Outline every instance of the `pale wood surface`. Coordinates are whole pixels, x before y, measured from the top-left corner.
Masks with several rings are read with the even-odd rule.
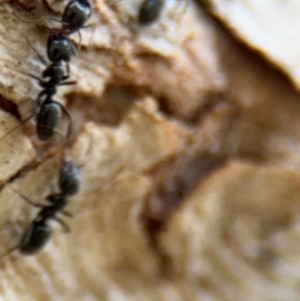
[[[31,257],[22,256],[18,251],[0,260],[0,300],[140,300],[295,300],[299,300],[299,233],[300,179],[299,175],[300,107],[299,94],[279,71],[275,70],[260,57],[235,41],[213,18],[206,7],[190,1],[185,9],[170,1],[163,13],[162,21],[148,28],[139,28],[134,20],[141,0],[99,1],[94,3],[94,15],[90,23],[94,27],[82,30],[83,40],[81,52],[71,63],[72,79],[79,81],[76,86],[61,88],[56,98],[70,109],[75,123],[73,145],[66,153],[81,167],[82,183],[80,192],[71,199],[69,209],[75,217],[67,221],[73,232],[66,235],[55,222],[50,222],[54,230],[53,240],[38,254]],[[28,127],[16,131],[0,142],[0,171],[3,188],[0,195],[0,245],[1,255],[18,244],[36,211],[11,190],[10,185],[37,202],[56,190],[61,157],[60,138],[55,139],[46,157],[39,158],[35,150],[40,147],[34,136],[34,130]],[[30,78],[8,69],[5,65],[39,74],[43,68],[30,48],[27,39],[44,54],[47,31],[33,24],[27,24],[15,19],[9,2],[0,5],[0,83],[1,99],[16,104],[23,119],[32,113],[39,88]],[[20,123],[11,114],[0,111],[1,136]],[[33,14],[19,7],[18,14],[31,19]],[[58,7],[50,6],[58,13]]]

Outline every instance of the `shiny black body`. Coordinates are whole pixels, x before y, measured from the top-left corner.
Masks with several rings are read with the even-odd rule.
[[[42,141],[48,141],[54,136],[55,132],[55,131],[59,126],[62,114],[61,108],[60,104],[51,100],[49,101],[45,101],[40,107],[39,111],[37,115],[37,121],[36,126],[37,134],[38,138]]]
[[[53,33],[48,37],[47,46],[47,55],[50,61],[53,62],[64,61],[68,63],[71,60],[72,56],[76,55],[76,53],[75,48],[73,44],[63,33],[57,32],[58,33]]]
[[[72,119],[70,114],[64,106],[52,99],[52,96],[56,94],[58,86],[71,85],[77,84],[75,81],[66,81],[70,77],[69,73],[70,73],[68,64],[64,64],[62,60],[51,63],[43,72],[42,77],[44,78],[40,78],[36,75],[9,67],[7,67],[13,70],[24,74],[38,81],[39,85],[42,89],[37,98],[38,109],[37,118],[37,124],[36,126],[38,138],[42,141],[47,141],[51,139],[57,130],[62,116],[62,111],[66,114],[70,121],[67,135],[67,139],[70,137],[72,129]],[[40,54],[33,48],[37,54],[40,61],[46,65],[46,62]],[[23,124],[27,122],[33,115],[21,123]],[[14,129],[8,133],[9,135]]]
[[[67,85],[74,84],[74,82],[66,82],[66,80],[70,77],[68,67],[67,68],[68,72],[66,75],[65,70],[65,69],[62,64],[62,60],[57,62],[53,63],[43,71],[42,76],[44,78],[49,78],[49,80],[48,81],[44,80],[39,80],[39,84],[43,89],[43,94],[49,95],[53,95],[56,94],[57,90],[57,86]]]
[[[56,217],[57,213],[61,212],[67,205],[69,200],[62,194],[55,194],[47,197],[47,201],[52,202],[52,205],[46,206],[34,204],[21,194],[21,196],[27,201],[31,204],[37,207],[42,207],[36,218],[29,227],[25,233],[24,237],[19,248],[21,253],[28,255],[32,255],[35,254],[43,248],[50,239],[52,234],[52,231],[50,227],[47,223],[48,220],[53,219],[61,223],[68,233],[70,230],[66,224]]]
[[[48,39],[47,46],[47,54],[50,61],[54,62],[62,60],[66,62],[70,62],[72,56],[76,55],[75,47],[72,42],[68,39],[67,35],[77,32],[84,27],[84,25],[91,16],[92,12],[92,8],[88,1],[84,0],[73,0],[68,3],[65,9],[61,20],[54,20],[62,24],[62,28],[56,28],[51,30],[52,32]],[[80,32],[79,34],[81,39]]]
[[[38,80],[39,86],[44,89],[40,92],[40,93],[37,100],[40,105],[43,101],[43,97],[47,95],[46,100],[50,98],[57,93],[57,86],[72,85],[76,84],[76,82],[74,81],[65,81],[70,77],[69,72],[69,67],[67,64],[65,69],[61,60],[57,62],[53,63],[49,66],[43,71],[42,76],[44,78],[49,78],[48,80],[42,79],[35,76],[31,74],[25,73],[26,74],[37,80]]]
[[[92,14],[92,10],[91,6],[89,2],[85,0],[73,0],[69,2],[64,11],[62,19],[63,25],[61,31],[65,34],[71,34],[79,30],[84,27],[84,25],[91,16]]]
[[[42,249],[50,239],[52,234],[52,231],[49,225],[45,224],[45,220],[39,220],[41,221],[36,221],[31,224],[26,232],[24,237],[21,243],[20,250],[21,253],[25,255],[32,255],[36,253]]]
[[[69,228],[63,221],[56,217],[59,212],[71,218],[71,214],[63,210],[68,206],[69,198],[79,190],[80,182],[80,173],[78,168],[73,162],[64,160],[62,164],[59,180],[59,185],[62,192],[50,195],[45,199],[51,204],[47,206],[33,203],[32,201],[25,196],[17,192],[26,202],[36,207],[41,208],[33,222],[30,225],[25,233],[20,245],[16,248],[12,249],[14,250],[18,248],[22,254],[29,255],[34,255],[43,248],[50,239],[52,235],[52,231],[48,223],[49,220],[53,219],[60,223],[67,232],[71,232]]]
[[[69,161],[64,161],[63,164],[62,170],[60,174],[59,181],[59,186],[64,195],[69,197],[76,194],[79,191],[80,187],[81,178],[80,173],[78,168],[73,162]]]
[[[149,26],[159,19],[161,13],[164,7],[165,1],[167,0],[145,0],[141,6],[139,12],[138,17],[138,21],[139,25],[144,26]]]

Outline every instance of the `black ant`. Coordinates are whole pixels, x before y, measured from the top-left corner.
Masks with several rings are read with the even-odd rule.
[[[55,32],[55,31],[51,29],[51,33],[49,37],[48,36],[47,47],[47,55],[49,60],[54,63],[56,62],[63,61],[69,63],[72,57],[76,55],[76,53],[74,45],[64,34]]]
[[[141,26],[149,26],[151,25],[159,19],[167,0],[144,0],[139,10],[137,18],[138,24]],[[185,10],[187,3],[188,2],[185,2],[184,6],[184,10]],[[181,0],[183,1],[188,1],[186,0]]]
[[[73,33],[79,31],[80,29],[85,27],[84,25],[92,15],[92,9],[90,3],[86,0],[73,0],[68,3],[68,4],[65,9],[62,17],[62,21],[55,20],[62,23],[63,24],[61,29],[59,30],[63,33],[68,35]]]
[[[76,84],[76,81],[67,81],[70,75],[69,67],[67,63],[67,74],[66,74],[61,60],[53,63],[43,71],[42,76],[44,78],[49,78],[49,80],[45,80],[38,77],[32,74],[19,70],[11,68],[7,66],[8,68],[26,75],[38,81],[39,84],[43,89],[39,94],[37,98],[37,103],[39,109],[37,115],[37,134],[38,138],[42,141],[46,141],[50,140],[53,136],[59,125],[61,119],[62,111],[67,115],[70,121],[67,136],[67,141],[71,134],[72,126],[72,118],[70,114],[66,108],[58,102],[54,101],[52,97],[57,91],[57,86],[70,85]],[[32,47],[35,52],[42,63],[46,64],[46,63],[42,56]],[[27,122],[34,115],[31,115],[23,121],[21,125]],[[2,139],[3,139],[15,129],[13,129],[6,134]]]
[[[70,59],[70,55],[69,57],[70,52],[66,53],[60,51],[59,47],[54,49],[53,45],[54,46],[56,42],[53,38],[54,43],[51,43],[52,48],[47,47],[48,56],[52,62],[43,72],[41,78],[39,77],[33,74],[19,70],[9,67],[8,68],[26,75],[38,81],[39,86],[44,89],[40,93],[37,100],[38,104],[44,95],[51,96],[55,95],[57,91],[57,86],[74,85],[78,82],[74,81],[66,81],[70,78],[70,73],[69,64],[66,63],[66,73],[63,65],[63,61],[68,62]],[[47,63],[44,59],[34,47],[29,42],[30,46],[35,52],[39,60],[47,67]],[[66,58],[54,59],[55,58],[62,57]],[[49,80],[41,79],[43,78],[49,78]]]
[[[142,4],[139,10],[138,17],[138,23],[142,26],[148,26],[152,24],[159,18],[163,8],[164,8],[165,0],[145,0]]]
[[[62,24],[62,28],[59,30],[60,32],[68,35],[80,30],[92,15],[92,8],[88,0],[71,0],[67,5],[64,10],[63,15],[61,21],[51,16],[42,16],[42,9],[40,3],[36,0],[35,1],[40,17],[30,20],[17,17],[19,20],[24,22],[29,23],[39,22],[47,19],[52,21],[57,22]],[[59,0],[55,2],[60,2],[64,0]],[[15,1],[13,5],[15,8]]]
[[[40,106],[37,115],[37,120],[36,124],[37,134],[38,138],[42,141],[49,141],[58,130],[59,124],[61,119],[62,111],[67,115],[70,121],[68,130],[66,138],[66,141],[68,141],[71,135],[72,127],[73,121],[72,123],[72,118],[69,112],[63,105],[58,102],[54,101],[51,96],[47,96],[47,97],[44,101]],[[27,119],[24,121],[27,121],[28,117]]]
[[[51,45],[55,42],[53,41],[59,42],[65,46],[70,50],[75,47],[70,47],[72,43],[65,35],[70,35],[76,32],[78,32],[81,41],[80,29],[87,27],[89,27],[84,25],[92,15],[92,8],[90,4],[87,0],[72,0],[69,2],[64,10],[63,15],[61,21],[55,18],[50,16],[42,16],[42,11],[39,1],[35,0],[39,11],[40,17],[36,19],[28,20],[17,17],[20,21],[28,23],[37,22],[45,20],[49,20],[63,24],[61,28],[50,29],[55,32],[52,37],[50,36],[48,40],[48,49],[51,49]],[[74,54],[72,49],[70,53]],[[53,61],[49,56],[48,54],[50,60]],[[49,28],[44,25],[44,27]]]
[[[63,167],[59,177],[59,187],[62,192],[64,195],[69,197],[74,195],[79,191],[80,187],[81,178],[80,177],[80,173],[78,168],[72,161],[68,160],[64,160],[63,163]]]
[[[86,0],[73,0],[68,3],[65,9],[62,18],[62,20],[58,20],[54,18],[50,17],[41,17],[44,19],[49,19],[56,22],[62,23],[62,27],[53,29],[54,31],[58,32],[57,34],[60,39],[65,39],[72,43],[64,35],[70,35],[76,32],[78,32],[80,40],[80,45],[82,40],[80,29],[87,27],[85,24],[92,15],[92,9],[90,3]],[[54,39],[50,36],[48,40],[48,49],[50,49]],[[50,58],[48,51],[49,60]]]
[[[27,230],[20,244],[12,249],[6,254],[3,257],[7,256],[18,248],[22,254],[31,255],[35,254],[43,248],[50,239],[52,235],[52,230],[47,221],[53,219],[61,224],[67,233],[69,233],[71,228],[55,215],[61,213],[68,217],[72,217],[72,214],[64,210],[69,202],[69,198],[78,192],[80,185],[80,173],[78,168],[73,162],[64,160],[62,164],[59,180],[60,193],[52,194],[46,197],[46,199],[51,205],[47,206],[35,203],[25,196],[12,188],[11,189],[17,193],[24,200],[35,207],[41,208],[36,217]]]

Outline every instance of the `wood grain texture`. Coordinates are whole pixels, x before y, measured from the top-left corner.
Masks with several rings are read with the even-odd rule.
[[[190,1],[186,7],[175,1],[168,1],[160,21],[150,27],[139,28],[135,21],[141,0],[93,1],[94,14],[89,23],[92,27],[82,30],[82,48],[71,63],[71,78],[79,84],[59,89],[56,99],[67,106],[75,120],[72,145],[65,153],[81,167],[82,183],[80,192],[71,199],[69,209],[75,217],[67,221],[73,232],[66,235],[55,222],[51,222],[54,232],[53,238],[40,253],[34,256],[23,256],[17,251],[0,260],[0,300],[166,300],[294,300],[298,300],[299,292],[298,252],[300,189],[299,165],[300,117],[299,95],[282,73],[271,66],[261,57],[236,41],[210,14],[206,7]],[[59,190],[57,184],[62,154],[62,139],[59,135],[48,145],[42,145],[37,141],[33,124],[27,124],[0,141],[0,169],[2,188],[0,196],[0,256],[19,244],[24,232],[37,212],[9,188],[16,189],[37,202],[43,202],[46,196]],[[8,66],[38,74],[44,69],[27,41],[44,54],[48,31],[35,24],[24,23],[15,18],[10,2],[0,4],[0,94],[0,138],[34,111],[40,87],[31,79],[5,67]],[[58,4],[50,0],[43,7],[46,14],[60,15],[65,2]],[[35,11],[25,5],[18,7],[18,16],[34,19]],[[67,126],[64,119],[62,130]]]

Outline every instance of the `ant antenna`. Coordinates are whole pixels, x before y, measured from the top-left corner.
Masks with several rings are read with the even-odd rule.
[[[35,79],[40,82],[43,82],[43,80],[35,75],[30,73],[28,73],[24,71],[17,69],[11,67],[7,65],[4,66],[9,69],[20,73],[28,76],[34,79]]]
[[[21,124],[16,127],[15,127],[7,132],[0,140],[1,143],[9,134],[10,134],[20,128],[25,124],[32,118],[33,118],[35,114],[33,114],[31,115],[24,120],[21,121]]]

